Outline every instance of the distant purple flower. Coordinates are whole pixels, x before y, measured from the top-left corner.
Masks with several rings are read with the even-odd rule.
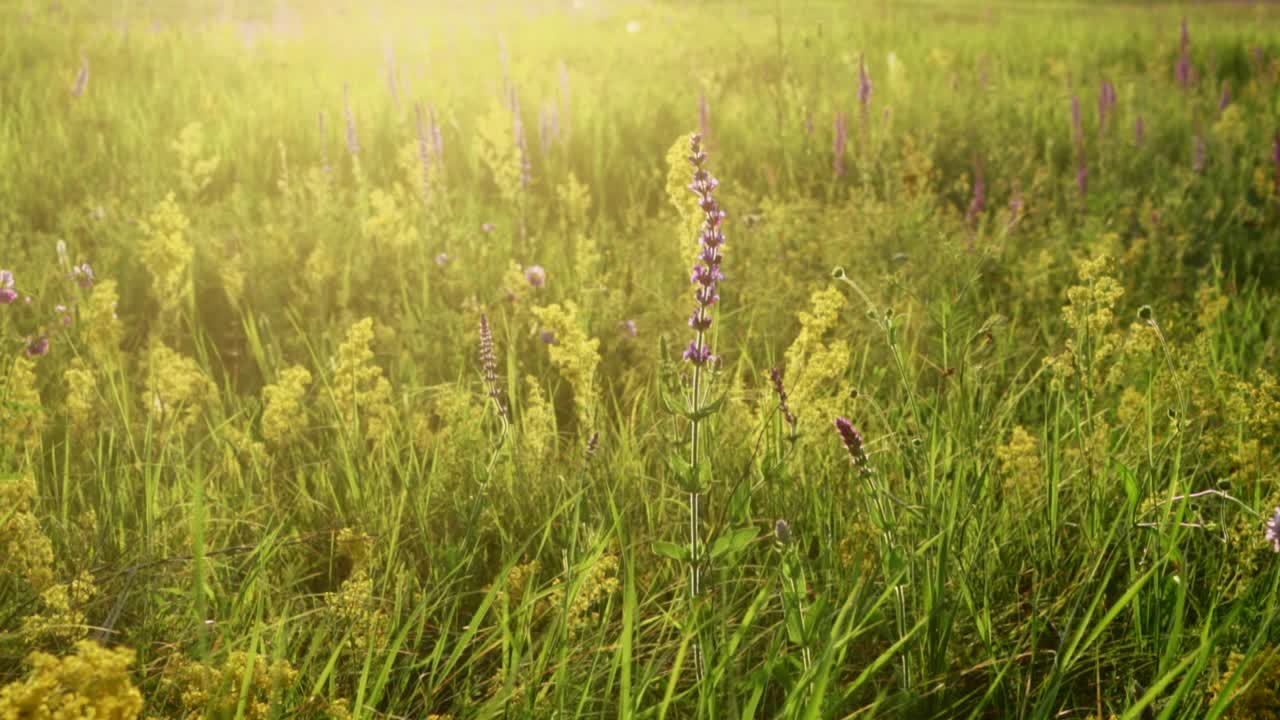
[[[71,273],[71,278],[78,284],[81,289],[89,289],[94,286],[95,276],[91,266],[87,263],[82,263],[81,265],[73,266]]]
[[[1193,171],[1198,174],[1203,173],[1205,169],[1207,161],[1207,149],[1202,130],[1198,131],[1195,138],[1193,164]]]
[[[55,306],[55,313],[61,316],[61,320],[64,325],[69,326],[73,323],[73,319],[66,305],[60,303]]]
[[[778,542],[783,545],[789,544],[791,539],[791,528],[788,522],[784,519],[778,519],[775,524],[775,536]]]
[[[435,257],[435,261],[437,265],[443,267],[447,266],[450,261],[450,257],[446,252],[441,252]]]
[[[15,281],[12,272],[8,270],[0,270],[0,304],[8,305],[16,301],[19,295],[15,288]]]
[[[1102,132],[1106,127],[1108,118],[1117,103],[1117,96],[1113,83],[1108,80],[1104,80],[1100,90],[1098,111],[1099,109],[1099,131]]]
[[[552,330],[544,330],[540,332],[540,338],[543,343],[547,345],[558,345],[559,343],[557,336]]]
[[[1219,104],[1219,110],[1222,111],[1226,109],[1232,101],[1230,80],[1224,80],[1223,89]]]
[[[1082,155],[1078,162],[1076,181],[1080,197],[1083,198],[1087,195],[1088,187],[1088,168]]]
[[[497,358],[492,329],[486,315],[481,314],[479,324],[479,341],[482,372],[488,395],[495,403],[500,414],[504,419],[507,417],[504,397],[497,370]]]
[[[704,92],[700,97],[699,104],[699,127],[700,133],[704,138],[710,136],[710,112],[709,103]]]
[[[848,453],[853,464],[865,472],[868,467],[868,459],[863,438],[861,434],[847,417],[837,417],[834,422],[837,431]]]
[[[82,97],[86,92],[89,79],[89,66],[87,58],[82,58],[82,62],[75,81],[71,90],[71,95],[76,98]]]
[[[360,149],[355,115],[349,100],[349,86],[344,83],[344,109],[346,120],[346,138],[349,151],[353,156],[359,155]]]
[[[1078,149],[1082,148],[1084,139],[1083,130],[1081,104],[1078,96],[1072,95],[1071,108],[1072,115],[1071,120],[1072,124],[1073,140]]]
[[[488,233],[492,233],[496,228],[496,224],[487,222],[482,224],[481,228],[483,232]]]
[[[859,101],[863,108],[864,114],[869,111],[871,102],[873,89],[872,82],[866,69],[865,57],[860,57],[860,63],[859,76],[858,97]]]
[[[784,420],[791,428],[793,433],[796,431],[797,419],[789,407],[788,398],[789,397],[785,387],[784,378],[784,370],[780,367],[775,367],[770,370],[770,375],[774,390],[778,398],[779,406],[779,410],[782,414]]]
[[[1280,553],[1280,506],[1273,513],[1272,517],[1267,521],[1265,533],[1265,539],[1272,544],[1275,552]]]
[[[845,158],[848,126],[846,113],[837,111],[835,118],[833,149],[833,171],[836,177],[842,177],[845,173]]]
[[[688,323],[697,335],[683,355],[686,360],[699,367],[716,359],[704,335],[712,323],[712,307],[719,301],[718,282],[724,278],[720,268],[722,258],[721,249],[726,241],[722,228],[726,213],[722,211],[714,195],[718,182],[705,168],[707,156],[702,147],[702,135],[695,134],[690,137],[690,155],[688,159],[693,169],[693,181],[689,188],[698,195],[698,204],[704,215],[700,236],[701,250],[698,265],[692,273],[691,282],[695,287],[695,308]]]
[[[39,336],[30,340],[25,350],[26,355],[33,358],[43,356],[48,353],[50,344],[48,336]]]
[[[629,319],[619,323],[619,329],[622,335],[628,339],[637,337],[638,333],[638,329],[634,320]]]
[[[1143,116],[1139,115],[1135,122],[1135,144],[1138,146],[1142,146],[1145,141],[1146,130],[1145,123]]]
[[[425,200],[429,195],[430,173],[433,148],[421,103],[415,103],[415,121],[419,160],[422,172],[422,192]]]
[[[976,225],[978,218],[986,210],[986,186],[983,171],[983,167],[980,159],[975,159],[975,180],[973,188],[973,196],[966,215],[966,220],[971,226]]]
[[[543,267],[539,265],[532,265],[525,270],[525,277],[531,286],[539,289],[544,287],[546,283],[546,273]]]
[[[1182,20],[1181,31],[1180,52],[1179,61],[1177,67],[1177,76],[1180,83],[1184,89],[1188,89],[1192,81],[1192,73],[1190,53],[1190,40],[1188,26],[1185,16]]]

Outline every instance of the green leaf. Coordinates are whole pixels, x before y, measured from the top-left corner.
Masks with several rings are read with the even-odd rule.
[[[689,558],[688,547],[667,541],[655,541],[653,544],[653,550],[657,555],[681,562],[688,562]]]
[[[715,559],[732,552],[738,552],[747,547],[758,534],[759,529],[753,526],[733,530],[718,537],[714,542],[710,551],[711,558]]]

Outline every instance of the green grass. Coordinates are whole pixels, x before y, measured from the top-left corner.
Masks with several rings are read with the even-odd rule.
[[[0,715],[60,703],[44,653],[66,658],[82,638],[137,653],[131,676],[149,717],[1100,718],[1269,718],[1280,686],[1275,557],[1264,531],[1280,501],[1280,386],[1275,378],[1280,317],[1279,15],[1268,6],[1046,3],[518,3],[468,10],[410,4],[89,3],[0,7],[0,267],[13,271],[19,296],[0,318]],[[689,270],[697,249],[689,165],[668,151],[698,128],[701,98],[710,108],[707,146],[729,237],[709,342],[722,359],[691,383]],[[854,462],[832,422],[848,416],[865,439],[866,463]],[[1178,83],[1179,24],[1186,15],[1194,83]],[[843,174],[833,172],[834,123],[843,111],[849,127]],[[480,317],[494,328],[494,379],[480,361]],[[56,680],[96,702],[89,672]],[[1104,80],[1118,92],[1105,126],[1097,109]],[[791,426],[769,375],[784,368]],[[869,108],[858,104],[861,59],[873,82]],[[418,105],[432,156],[424,190]],[[87,261],[97,282],[82,288],[67,274]],[[1072,96],[1081,103],[1083,149],[1073,141]],[[511,95],[517,97],[527,148],[516,145]],[[545,267],[546,287],[532,288],[522,270]],[[980,163],[986,204],[970,213]],[[82,94],[72,93],[83,58],[90,72]],[[25,350],[45,335],[51,348],[32,360]],[[702,503],[690,538],[689,492]],[[360,152],[346,145],[350,111]]]

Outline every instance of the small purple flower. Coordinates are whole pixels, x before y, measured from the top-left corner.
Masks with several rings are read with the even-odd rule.
[[[535,288],[540,289],[544,287],[546,283],[546,273],[543,267],[539,265],[534,265],[529,267],[525,271],[525,276],[530,285]]]
[[[486,233],[492,233],[496,228],[496,224],[487,222],[482,224],[481,230]]]
[[[540,338],[543,343],[547,345],[558,345],[559,343],[558,339],[554,332],[550,330],[544,330],[540,332]]]
[[[1104,130],[1106,126],[1108,118],[1117,103],[1117,97],[1114,85],[1110,80],[1104,80],[1100,90],[1099,101],[1099,128],[1100,132]]]
[[[1078,149],[1083,146],[1083,130],[1081,104],[1078,96],[1074,95],[1072,97],[1071,104],[1073,140]]]
[[[861,434],[847,417],[837,417],[834,422],[835,427],[848,453],[853,464],[858,468],[868,468],[868,459],[863,438]]]
[[[789,544],[791,539],[791,528],[788,522],[784,519],[778,519],[775,524],[775,536],[778,542],[783,545]]]
[[[1224,80],[1223,89],[1219,104],[1219,110],[1222,111],[1228,107],[1232,101],[1231,88],[1229,80]]]
[[[25,350],[27,356],[32,358],[44,356],[48,353],[50,344],[47,336],[38,336],[29,342]]]
[[[1265,537],[1268,542],[1272,543],[1274,551],[1280,554],[1280,506],[1274,512],[1271,518],[1267,521],[1265,533]]]
[[[1181,30],[1180,53],[1179,61],[1177,67],[1177,76],[1180,83],[1184,89],[1188,89],[1192,81],[1192,73],[1190,53],[1190,40],[1188,26],[1185,16],[1182,20]]]
[[[0,304],[8,305],[16,301],[19,295],[15,288],[15,280],[12,272],[8,270],[0,270]]]
[[[865,57],[860,57],[858,96],[859,101],[863,108],[864,114],[869,111],[871,102],[873,89],[872,82],[866,69]]]
[[[623,336],[629,339],[637,337],[638,333],[637,325],[633,319],[628,319],[619,323],[619,330]]]
[[[1193,163],[1193,171],[1198,174],[1204,173],[1207,161],[1207,147],[1203,136],[1203,132],[1197,132],[1195,139]]]
[[[446,252],[441,252],[435,257],[435,261],[438,266],[443,267],[447,266],[450,261],[450,257]]]
[[[771,379],[779,402],[779,409],[782,414],[785,421],[792,428],[793,434],[796,429],[797,419],[791,410],[788,401],[788,394],[785,388],[784,379],[784,370],[780,367],[773,367],[770,372]]]
[[[699,346],[697,339],[691,341],[681,357],[696,366],[704,366],[707,362],[715,360],[710,347],[706,345]]]
[[[711,323],[711,308],[719,301],[718,284],[723,278],[720,268],[722,257],[720,250],[726,242],[722,227],[726,214],[720,207],[713,194],[719,183],[705,168],[707,156],[702,147],[702,136],[694,133],[690,138],[690,152],[689,161],[694,170],[690,189],[698,195],[698,204],[704,215],[700,236],[701,250],[699,257],[700,264],[694,268],[691,277],[696,305],[688,323],[697,335],[682,356],[698,368],[717,359],[710,349],[705,334]]]
[[[72,267],[71,278],[83,289],[89,289],[94,286],[95,276],[91,266],[87,263],[82,263],[81,265]]]

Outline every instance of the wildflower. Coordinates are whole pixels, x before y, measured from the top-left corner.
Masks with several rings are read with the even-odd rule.
[[[518,98],[513,89],[510,100],[513,118],[513,131],[515,146],[519,154],[520,172],[520,184],[522,189],[527,189],[531,181],[531,165],[525,129],[521,114]]]
[[[438,266],[443,267],[447,266],[450,261],[450,257],[446,252],[441,252],[435,257],[435,261]]]
[[[1223,86],[1223,91],[1220,99],[1219,106],[1220,111],[1225,110],[1230,105],[1232,100],[1230,80],[1225,80]]]
[[[1265,535],[1266,540],[1272,543],[1275,552],[1280,553],[1280,507],[1277,507],[1271,518],[1267,521]]]
[[[623,336],[629,339],[637,337],[638,333],[637,325],[634,320],[629,319],[619,323],[619,330]]]
[[[1280,130],[1277,130],[1273,141],[1272,158],[1275,169],[1276,181],[1275,181],[1277,192],[1280,192]]]
[[[15,288],[15,281],[13,273],[8,270],[0,270],[0,304],[8,305],[17,300],[19,294]]]
[[[973,191],[973,196],[966,215],[966,222],[972,226],[975,225],[980,215],[985,211],[986,205],[986,187],[983,172],[983,167],[979,158],[975,162],[975,181]]]
[[[344,84],[343,95],[344,93],[344,109],[346,121],[346,138],[349,151],[354,157],[360,154],[360,148],[355,115],[349,100],[349,86]]]
[[[384,376],[382,368],[373,362],[374,354],[370,347],[374,337],[373,318],[367,317],[351,325],[339,348],[331,385],[334,407],[342,425],[355,428],[357,422],[364,426],[366,439],[377,441],[385,438],[390,430],[395,418],[390,381]]]
[[[779,409],[782,414],[784,419],[794,432],[796,428],[797,420],[796,416],[792,412],[788,403],[788,395],[784,383],[784,372],[782,368],[778,367],[773,367],[770,372],[771,377],[774,389],[779,401]]]
[[[69,308],[65,305],[60,303],[55,306],[54,310],[56,314],[61,316],[61,320],[64,325],[72,325],[72,318],[69,312]]]
[[[713,194],[719,183],[704,167],[707,157],[701,146],[702,136],[695,134],[690,139],[691,154],[688,159],[694,170],[692,183],[689,187],[699,196],[699,207],[704,215],[700,237],[701,249],[698,259],[700,264],[695,266],[691,279],[695,287],[695,309],[688,323],[697,333],[684,354],[684,358],[699,367],[715,357],[706,342],[705,333],[712,326],[711,307],[718,301],[717,284],[723,277],[720,268],[722,258],[721,250],[726,240],[721,228],[726,215],[720,208]]]
[[[548,330],[542,330],[539,336],[542,342],[547,345],[558,345],[559,341],[554,331]]]
[[[134,661],[134,651],[125,648],[108,649],[86,640],[76,643],[74,655],[60,658],[41,652],[32,653],[26,661],[32,669],[28,677],[0,687],[0,718],[103,718],[107,720],[132,720],[142,715],[143,697],[132,681],[129,670]]]
[[[584,431],[594,426],[593,419],[598,396],[597,369],[600,362],[599,339],[593,338],[584,329],[577,305],[567,301],[563,306],[558,304],[532,308],[533,314],[543,328],[542,339],[547,344],[550,358],[562,377],[572,389],[579,425]]]
[[[1113,84],[1108,80],[1104,80],[1100,89],[1099,102],[1099,128],[1100,132],[1105,129],[1109,113],[1115,106],[1117,101],[1116,92]]]
[[[496,224],[487,222],[482,224],[481,230],[486,233],[492,233],[496,228]]]
[[[864,470],[868,468],[868,457],[866,453],[863,437],[848,418],[842,416],[836,418],[834,423],[837,430],[854,466]]]
[[[433,147],[428,134],[428,130],[424,123],[424,115],[421,103],[415,103],[415,111],[416,131],[419,160],[421,167],[423,187],[422,191],[425,197],[429,191],[429,182]]]
[[[72,267],[71,274],[71,278],[78,284],[81,289],[91,289],[95,280],[95,276],[92,268],[87,262],[80,265]]]
[[[833,148],[833,171],[837,177],[842,177],[845,172],[845,156],[847,140],[847,114],[837,111],[835,118],[835,126]]]
[[[1083,135],[1082,114],[1080,101],[1078,96],[1073,94],[1071,104],[1073,140],[1078,150],[1083,148]]]
[[[873,90],[872,83],[866,68],[865,57],[861,57],[860,62],[858,95],[858,99],[864,110],[864,115],[869,111]]]
[[[546,273],[544,268],[539,265],[532,265],[525,269],[525,276],[531,286],[537,289],[543,288],[546,283]]]
[[[293,366],[283,371],[276,384],[267,385],[263,390],[264,410],[261,418],[262,436],[275,447],[284,447],[301,436],[306,427],[307,421],[306,408],[303,401],[313,377],[305,367]]]
[[[48,337],[41,335],[30,340],[25,350],[27,356],[32,358],[44,356],[48,353],[50,344]]]
[[[788,522],[784,519],[778,519],[775,524],[775,535],[779,543],[783,545],[789,544],[791,539],[791,528]]]
[[[1192,75],[1190,53],[1190,42],[1188,26],[1186,18],[1184,16],[1181,27],[1180,55],[1177,67],[1177,76],[1180,83],[1184,89],[1188,88],[1192,80]]]
[[[89,66],[87,58],[83,58],[75,81],[71,89],[71,95],[76,98],[82,97],[87,89],[87,85],[89,80]]]
[[[1088,187],[1088,169],[1083,157],[1080,157],[1078,164],[1076,181],[1080,196],[1083,198],[1086,196]]]
[[[480,358],[484,380],[487,390],[488,397],[492,399],[496,406],[501,417],[507,420],[507,412],[497,370],[497,359],[492,330],[486,315],[482,314],[480,318],[479,338],[480,342]]]
[[[586,454],[588,461],[592,458],[598,449],[600,437],[599,431],[594,431],[588,441],[586,450]]]
[[[1136,118],[1135,125],[1135,145],[1140,146],[1144,145],[1146,132],[1144,117],[1140,115]]]

